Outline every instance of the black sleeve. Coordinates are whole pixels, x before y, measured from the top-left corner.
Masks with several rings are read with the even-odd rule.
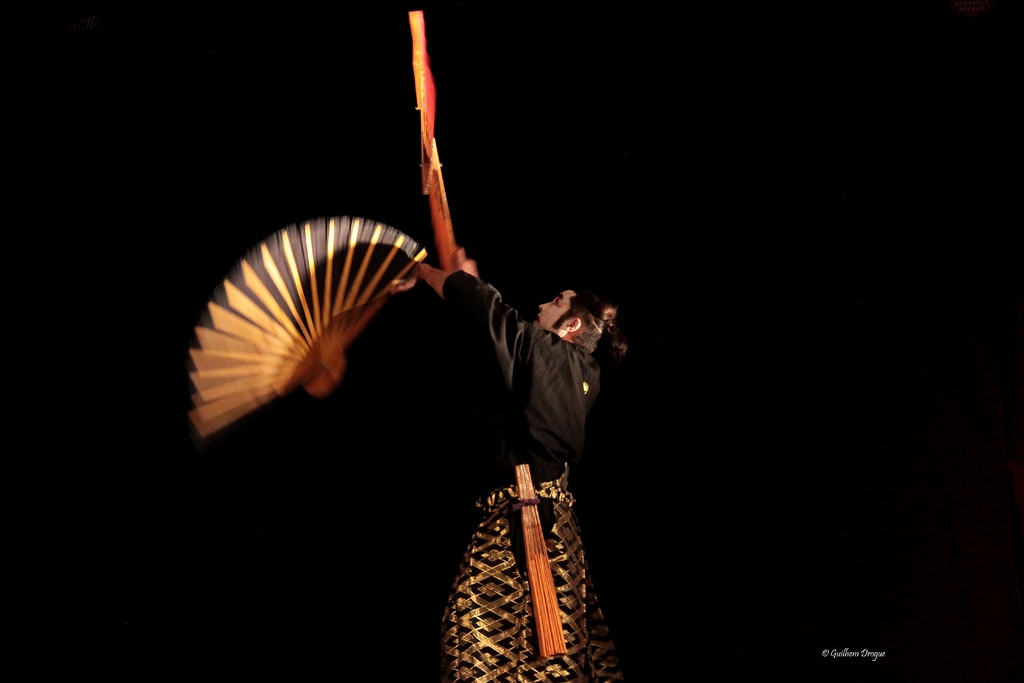
[[[516,359],[524,355],[524,346],[529,344],[529,335],[527,326],[519,317],[516,311],[502,302],[500,293],[491,285],[467,273],[460,271],[449,276],[445,281],[443,290],[445,300],[467,318],[472,328],[478,330],[490,344],[507,386],[512,387],[512,376]]]

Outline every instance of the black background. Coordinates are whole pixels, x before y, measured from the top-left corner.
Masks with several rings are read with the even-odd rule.
[[[84,1],[4,10],[10,191],[17,224],[9,229],[11,337],[33,341],[12,357],[9,507],[17,646],[41,678],[59,667],[150,677],[212,675],[260,679],[435,680],[439,618],[475,512],[465,482],[480,418],[454,329],[436,297],[424,287],[391,302],[352,351],[346,384],[327,402],[292,395],[201,450],[188,435],[185,357],[192,328],[212,289],[245,250],[288,223],[322,215],[363,215],[392,224],[432,248],[426,199],[419,193],[418,131],[406,10],[424,9],[438,96],[436,135],[457,237],[509,302],[527,315],[561,289],[586,286],[622,304],[631,357],[604,384],[573,486],[590,565],[629,681],[745,679],[768,672],[796,680],[1022,680],[1021,544],[1007,461],[1021,461],[1021,285],[1019,8],[1006,1],[969,20],[944,3],[794,2],[691,8],[633,2],[613,9],[462,2],[375,9],[217,8],[194,2],[139,9],[127,4]],[[843,648],[886,652],[877,662],[821,655]]]

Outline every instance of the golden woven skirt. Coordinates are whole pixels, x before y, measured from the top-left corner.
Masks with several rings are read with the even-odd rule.
[[[555,523],[546,540],[568,653],[542,661],[538,655],[527,578],[516,565],[508,517],[516,499],[514,486],[494,491],[476,503],[485,512],[465,554],[451,593],[442,626],[441,681],[446,682],[462,681],[506,683],[547,682],[591,683],[623,680],[615,651],[593,590],[575,516],[570,509],[574,501],[567,489],[567,471],[559,481],[543,482],[537,489],[537,497],[552,499]]]

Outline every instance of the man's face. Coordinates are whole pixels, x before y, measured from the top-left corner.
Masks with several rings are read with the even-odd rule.
[[[555,324],[569,309],[571,299],[576,293],[571,290],[565,290],[551,301],[540,305],[538,314],[533,324],[545,330],[556,333],[561,337],[565,336],[572,321],[566,321],[560,328]]]

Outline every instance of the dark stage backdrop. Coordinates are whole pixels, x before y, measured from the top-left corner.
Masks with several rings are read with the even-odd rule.
[[[1022,251],[1020,203],[1019,7],[1007,1],[968,19],[942,1],[904,4],[796,2],[697,11],[639,2],[601,11],[452,1],[384,10],[215,9],[199,2],[143,9],[128,3],[74,2],[2,10],[7,60],[8,186],[17,219],[8,229],[12,338],[30,340],[10,356],[9,511],[13,647],[45,679],[63,667],[149,679],[159,674],[265,679],[434,681],[439,618],[475,513],[467,482],[483,415],[457,330],[436,297],[421,288],[391,302],[352,351],[350,374],[336,396],[320,402],[294,394],[201,451],[188,435],[185,360],[189,334],[210,292],[244,251],[287,223],[324,215],[363,215],[387,222],[430,245],[428,208],[419,192],[418,131],[406,10],[424,8],[438,92],[437,137],[457,236],[510,303],[529,317],[558,290],[583,285],[621,302],[632,353],[606,380],[572,484],[591,569],[628,676],[633,681],[748,679],[765,674],[793,680],[1022,681],[1021,480],[1013,490],[1010,465],[1022,461]],[[884,652],[884,657],[832,657],[843,650]]]

